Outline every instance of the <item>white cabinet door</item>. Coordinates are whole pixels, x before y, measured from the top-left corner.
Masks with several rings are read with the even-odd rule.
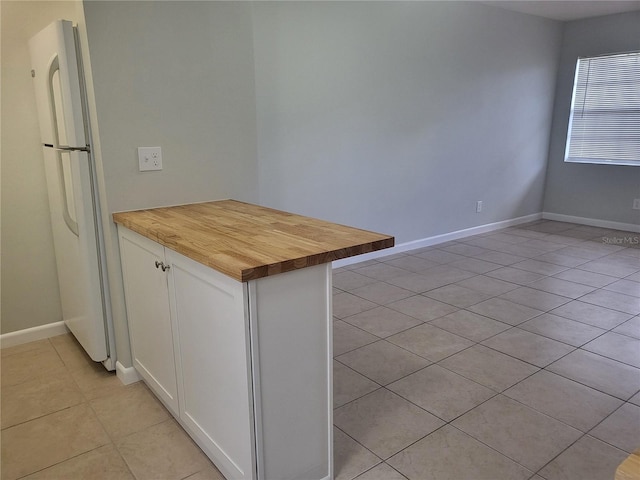
[[[170,250],[166,250],[166,257],[171,266],[172,313],[175,319],[177,347],[180,420],[203,450],[211,457],[227,479],[255,479],[255,453],[253,437],[253,411],[248,324],[248,304],[245,285]]]
[[[164,262],[164,247],[131,231],[120,228],[119,232],[123,274],[133,365],[149,386],[174,413],[178,413],[178,401],[173,336],[170,313],[167,271],[163,271],[158,262]]]

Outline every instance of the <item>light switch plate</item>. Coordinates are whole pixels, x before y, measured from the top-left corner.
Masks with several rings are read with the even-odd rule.
[[[147,171],[162,170],[162,156],[161,147],[138,147],[139,171]]]

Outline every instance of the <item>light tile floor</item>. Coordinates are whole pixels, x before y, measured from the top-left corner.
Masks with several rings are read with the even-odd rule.
[[[70,334],[3,349],[1,360],[1,479],[6,480],[20,479],[39,480],[126,480],[158,479],[220,480],[224,478],[141,381],[125,387],[115,376],[90,359]]]
[[[618,464],[640,444],[640,238],[639,234],[551,221],[540,221],[336,269],[334,276],[334,383],[336,479],[480,480],[484,479],[611,480]]]
[[[540,221],[344,267],[334,272],[334,421],[335,479],[340,480],[479,480],[541,479],[611,480],[616,467],[640,442],[640,251],[637,234],[551,221]],[[115,376],[92,364],[71,336],[67,335],[2,350],[2,408],[1,413],[2,479],[222,479],[219,473],[142,383],[124,387]]]

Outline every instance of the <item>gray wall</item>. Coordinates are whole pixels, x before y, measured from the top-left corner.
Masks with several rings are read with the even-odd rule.
[[[569,163],[564,162],[564,153],[576,61],[579,56],[589,56],[635,50],[640,50],[640,11],[570,22],[565,25],[556,91],[556,95],[549,152],[547,180],[544,207],[544,212],[629,224],[640,225],[640,211],[632,209],[633,198],[640,198],[640,168],[631,166],[596,165]]]
[[[395,235],[399,243],[539,212],[542,208],[550,123],[562,24],[472,2],[255,2],[253,11],[260,201],[266,205]],[[484,200],[485,212],[475,214],[476,200]]]
[[[62,318],[46,184],[34,89],[30,75],[31,65],[27,41],[34,35],[58,18],[76,19],[76,3],[71,1],[1,1],[0,5],[1,19],[1,94],[2,100],[1,161],[1,264],[1,334],[60,321]]]
[[[233,197],[245,200],[257,200],[257,175],[255,133],[255,103],[253,91],[253,67],[250,5],[246,3],[204,2],[137,2],[87,1],[84,5],[108,206],[109,212]],[[162,146],[163,170],[159,172],[138,172],[137,146]]]

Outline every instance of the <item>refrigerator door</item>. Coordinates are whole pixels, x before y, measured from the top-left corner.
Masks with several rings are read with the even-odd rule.
[[[67,146],[86,148],[87,138],[83,117],[83,109],[73,27],[69,21],[56,21],[34,37],[29,42],[40,127],[43,144],[45,167],[63,318],[68,327],[94,361],[104,361],[108,359],[107,314],[103,293],[104,283],[98,239],[97,205],[95,201],[94,178],[90,154],[86,151],[77,151],[58,148]]]
[[[60,20],[51,24],[31,39],[29,44],[38,109],[40,130],[43,143],[55,146],[65,145],[75,147],[86,147],[87,141],[84,123],[79,71],[77,60],[73,27],[70,21]],[[57,87],[55,105],[51,105],[53,93],[52,89]],[[61,140],[67,143],[56,143]]]

